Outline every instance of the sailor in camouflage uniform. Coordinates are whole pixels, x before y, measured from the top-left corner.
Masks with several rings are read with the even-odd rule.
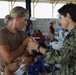
[[[63,47],[59,50],[57,50],[51,51],[53,50],[48,50],[40,46],[36,41],[35,39],[34,41],[30,39],[30,42],[28,44],[29,48],[35,50],[36,48],[36,50],[41,52],[41,53],[45,55],[45,59],[46,63],[50,64],[56,62],[60,63],[62,67],[61,68],[61,75],[76,75],[76,4],[70,3],[68,4],[67,4],[62,7],[58,10],[60,19],[59,21],[63,28],[64,29],[69,31],[69,32],[65,38],[63,43]]]

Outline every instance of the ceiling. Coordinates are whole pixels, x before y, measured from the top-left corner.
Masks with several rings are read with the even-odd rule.
[[[30,0],[33,2],[45,2],[56,3],[59,2],[57,3],[61,2],[59,3],[65,3],[76,2],[76,0]],[[18,2],[22,1],[20,2],[24,1],[23,2],[27,0],[0,0],[1,1],[20,1]]]
[[[34,1],[45,2],[56,3],[54,2],[59,2],[64,3],[62,2],[66,3],[71,2],[75,2],[76,0],[31,0]]]

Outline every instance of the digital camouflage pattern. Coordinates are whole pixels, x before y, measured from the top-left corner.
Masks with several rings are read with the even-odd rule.
[[[44,53],[45,58],[45,62],[49,64],[56,62],[60,63],[62,67],[61,68],[61,75],[76,75],[76,26],[74,29],[70,31],[64,40],[63,45],[63,46],[60,50],[56,50],[52,51],[51,50],[47,50],[45,54]]]

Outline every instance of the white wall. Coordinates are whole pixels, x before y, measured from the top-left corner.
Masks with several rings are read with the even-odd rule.
[[[57,30],[58,24],[58,19],[36,19],[35,21],[31,21],[33,22],[33,26],[34,30],[40,30],[44,33],[47,33],[45,32],[49,33],[50,29],[49,28],[50,24],[49,23],[53,21],[54,22],[54,26],[55,30]],[[0,19],[0,30],[4,25],[5,27],[4,20],[2,19]]]
[[[0,29],[6,25],[4,22],[4,19],[0,19]]]
[[[45,32],[49,33],[50,29],[49,28],[50,24],[49,23],[53,21],[54,22],[54,26],[55,30],[57,30],[58,24],[58,19],[36,19],[35,21],[31,21],[33,22],[33,26],[34,30],[40,30],[44,33],[47,33]]]

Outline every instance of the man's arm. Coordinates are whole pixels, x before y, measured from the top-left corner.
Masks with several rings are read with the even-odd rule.
[[[21,60],[17,60],[19,61],[16,61],[10,64],[5,67],[4,75],[14,75],[14,73],[20,66],[21,65],[17,65],[21,62]]]

